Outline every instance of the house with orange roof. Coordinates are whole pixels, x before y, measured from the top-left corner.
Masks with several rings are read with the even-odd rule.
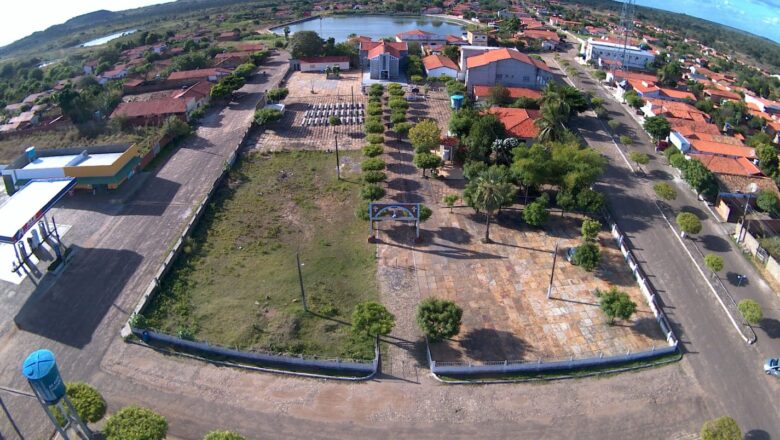
[[[361,64],[369,69],[369,75],[371,79],[395,79],[400,77],[401,71],[406,63],[408,55],[408,46],[406,42],[387,42],[383,40],[381,41],[362,41],[360,45],[360,54]]]
[[[747,93],[749,94],[745,94],[744,100],[746,104],[751,105],[755,108],[762,112],[772,115],[780,115],[780,102],[775,101],[767,99],[757,96]]]
[[[443,55],[431,55],[426,57],[422,60],[426,73],[428,77],[438,77],[444,75],[453,78],[457,78],[459,69],[456,63],[449,58]]]
[[[679,132],[675,131],[670,134],[670,142],[674,145],[682,152],[686,154],[693,154],[710,155],[734,158],[738,158],[755,159],[755,152],[753,148],[746,146],[736,139],[727,137],[720,135],[708,135],[696,133],[687,137],[682,136]]]
[[[494,115],[501,121],[505,128],[507,133],[513,137],[529,142],[535,140],[539,133],[539,129],[534,122],[540,117],[540,110],[534,110],[514,108],[493,107],[487,110],[489,113]]]
[[[667,119],[672,118],[684,119],[698,122],[709,122],[710,118],[708,114],[687,103],[651,98],[646,98],[646,104],[641,109],[646,117],[659,116],[665,116]]]
[[[560,42],[560,38],[557,33],[558,32],[547,30],[526,30],[516,36],[521,40],[526,41],[528,45],[538,44],[544,50],[556,50]]]
[[[525,98],[537,100],[541,98],[541,92],[538,90],[520,87],[506,87],[509,93],[509,95],[512,99]],[[481,85],[474,85],[472,94],[477,103],[482,102],[490,95],[490,90],[493,86]]]
[[[744,176],[761,176],[761,170],[752,162],[744,157],[728,157],[695,153],[688,154],[693,159],[699,160],[703,164],[711,171],[716,174],[726,174]]]
[[[425,43],[429,44],[442,45],[446,44],[446,36],[441,35],[417,29],[412,30],[399,33],[395,35],[396,42],[416,42],[421,44]]]
[[[465,81],[468,92],[472,93],[474,85],[491,85],[501,84],[508,87],[519,87],[540,88],[553,78],[552,70],[542,61],[534,59],[512,48],[502,48],[465,58],[466,66]]]
[[[446,38],[446,44],[448,45],[463,46],[468,45],[468,42],[461,37],[460,37],[453,35],[448,35],[444,38]]]
[[[742,96],[737,93],[731,91],[711,88],[712,89],[706,89],[702,92],[710,98],[713,102],[717,104],[721,104],[726,101],[742,101]]]

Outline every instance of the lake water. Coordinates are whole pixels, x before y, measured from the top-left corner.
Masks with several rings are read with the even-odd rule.
[[[85,43],[81,44],[81,47],[88,47],[101,45],[120,37],[131,34],[137,31],[137,29],[130,30],[124,31],[106,36],[89,41]]]
[[[432,17],[418,16],[386,16],[382,15],[372,16],[363,15],[349,16],[336,15],[301,22],[289,26],[291,34],[300,31],[315,31],[324,39],[332,37],[338,42],[346,40],[351,33],[370,37],[375,40],[384,37],[394,37],[397,33],[417,29],[441,35],[450,35],[460,36],[465,29],[462,25]],[[283,28],[274,28],[273,31],[279,34],[283,34]]]

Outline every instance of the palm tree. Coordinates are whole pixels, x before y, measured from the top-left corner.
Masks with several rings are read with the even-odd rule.
[[[566,102],[561,100],[553,100],[544,104],[541,109],[541,117],[534,122],[539,129],[538,139],[543,142],[560,140],[565,130],[564,122],[568,119],[570,108]]]
[[[485,235],[483,242],[487,243],[490,242],[489,233],[490,221],[495,211],[508,204],[514,199],[517,189],[509,180],[509,171],[506,167],[498,166],[491,166],[477,177],[473,198],[473,203],[476,209],[484,211],[486,216],[486,226]]]

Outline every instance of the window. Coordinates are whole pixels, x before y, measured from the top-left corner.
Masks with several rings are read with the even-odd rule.
[[[496,74],[496,80],[498,80],[503,79],[503,75],[501,74]]]
[[[530,81],[530,77],[528,76],[523,76],[523,82],[528,82]]]

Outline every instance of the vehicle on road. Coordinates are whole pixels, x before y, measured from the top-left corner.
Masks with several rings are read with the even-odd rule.
[[[565,256],[567,261],[573,264],[574,264],[573,259],[574,255],[576,251],[576,247],[570,247],[566,249]]]
[[[780,358],[771,358],[766,361],[764,365],[764,373],[780,377]]]

